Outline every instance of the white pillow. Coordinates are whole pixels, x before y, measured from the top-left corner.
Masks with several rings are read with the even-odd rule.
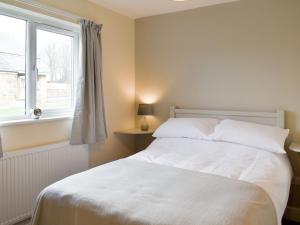
[[[282,154],[286,153],[284,150],[284,144],[287,137],[289,133],[289,130],[276,127],[246,122],[231,120],[226,119],[222,121],[216,126],[214,134],[212,134],[212,139],[218,141],[222,141],[236,143],[244,145],[258,148],[277,153],[282,153]]]
[[[214,131],[215,128],[219,121],[217,119],[209,118],[170,118],[164,123],[154,132],[153,137],[160,138],[186,138],[203,139],[210,140],[210,136]]]

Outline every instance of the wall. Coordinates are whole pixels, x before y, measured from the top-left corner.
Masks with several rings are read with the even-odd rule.
[[[39,0],[39,2],[55,7],[94,21],[103,24],[102,40],[103,50],[103,74],[104,96],[109,136],[107,141],[91,147],[90,162],[92,166],[126,156],[131,153],[133,145],[133,140],[123,137],[117,137],[112,133],[116,130],[133,127],[134,123],[135,67],[134,69],[134,31],[135,27],[134,20],[111,11],[84,0]],[[17,149],[50,143],[67,140],[70,136],[71,120],[47,123],[6,127],[1,128],[5,151],[15,150]],[[28,8],[20,3],[10,0],[1,0],[4,2],[16,5],[24,8]]]
[[[219,109],[248,110],[273,110],[280,108],[287,110],[287,127],[292,130],[291,138],[300,141],[300,19],[300,0],[244,0],[236,2],[140,19],[136,20],[136,101],[157,102],[155,107],[157,119],[152,121],[153,127],[168,117],[169,106],[175,104],[181,107]]]

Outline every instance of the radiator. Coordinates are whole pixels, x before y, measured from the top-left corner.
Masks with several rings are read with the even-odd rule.
[[[18,222],[31,216],[36,198],[41,190],[50,184],[68,176],[88,169],[88,153],[86,145],[76,146],[71,146],[66,142],[29,149],[25,149],[20,151],[5,154],[3,158],[0,159],[0,225],[9,225]]]

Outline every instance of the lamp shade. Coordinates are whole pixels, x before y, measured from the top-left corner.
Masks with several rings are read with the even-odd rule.
[[[151,104],[139,104],[138,111],[137,115],[153,115],[153,105]]]

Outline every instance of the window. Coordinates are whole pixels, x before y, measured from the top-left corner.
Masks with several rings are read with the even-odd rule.
[[[25,69],[25,52],[26,30],[26,21],[5,16],[0,15],[0,85],[0,118],[7,117],[20,116],[25,114],[25,76],[26,78]]]
[[[52,116],[71,115],[74,105],[75,82],[78,70],[78,61],[79,31],[78,27],[73,27],[66,23],[49,17],[43,20],[43,17],[34,17],[25,13],[16,12],[11,10],[3,10],[0,6],[0,108],[0,120],[8,120],[30,118],[31,109],[36,108],[40,108],[43,112],[42,117]]]
[[[73,52],[73,37],[39,29],[37,31],[37,66],[38,70],[37,91],[37,107],[45,109],[62,109],[71,108],[72,106],[73,66],[73,62],[72,58]]]

